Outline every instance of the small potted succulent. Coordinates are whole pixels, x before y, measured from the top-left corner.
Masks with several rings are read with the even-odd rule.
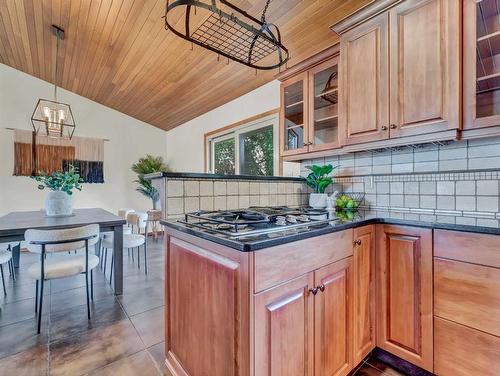
[[[78,173],[78,169],[71,165],[70,165],[67,171],[59,171],[48,174],[42,172],[38,175],[31,177],[39,183],[38,189],[42,190],[46,188],[50,190],[47,195],[45,201],[45,207],[46,215],[51,217],[70,216],[73,212],[73,205],[72,196],[74,188],[75,189],[81,192],[83,180]]]
[[[314,193],[311,193],[309,199],[309,206],[316,209],[323,208],[327,207],[327,200],[328,196],[325,192],[326,188],[332,184],[333,184],[333,178],[329,174],[336,168],[330,164],[321,166],[315,165],[306,167],[312,172],[306,178],[307,185],[313,189]]]

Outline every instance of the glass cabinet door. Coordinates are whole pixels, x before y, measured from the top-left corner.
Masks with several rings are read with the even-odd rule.
[[[499,19],[500,15],[499,10],[500,5],[498,0],[484,0],[476,3],[476,91],[476,117],[480,118],[500,115],[500,24]]]
[[[306,118],[307,107],[304,101],[307,83],[306,79],[306,75],[301,75],[287,82],[284,82],[282,86],[282,114],[283,150],[283,154],[288,155],[307,151],[308,138],[307,131],[307,126],[305,122]]]
[[[338,58],[334,58],[310,70],[309,74],[310,96],[310,126],[309,130],[310,150],[321,150],[333,148],[339,145],[338,128]]]

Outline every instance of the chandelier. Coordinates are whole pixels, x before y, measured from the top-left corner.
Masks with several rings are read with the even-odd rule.
[[[56,46],[56,57],[54,83],[54,93],[53,100],[43,99],[39,99],[32,115],[31,120],[35,134],[41,134],[53,138],[72,138],[75,128],[75,123],[70,105],[63,103],[57,101],[57,88],[58,66],[58,60],[59,42],[64,39],[64,30],[57,26],[52,25],[53,32],[57,39]]]
[[[289,60],[289,54],[287,48],[282,44],[280,32],[277,26],[271,23],[267,23],[265,16],[268,7],[271,0],[267,0],[260,20],[254,17],[226,0],[176,0],[171,2],[167,1],[164,18],[166,30],[171,30],[175,35],[227,58],[256,69],[269,70],[281,67]],[[180,14],[182,22],[175,16],[170,15],[176,13]],[[204,18],[203,22],[198,22]]]

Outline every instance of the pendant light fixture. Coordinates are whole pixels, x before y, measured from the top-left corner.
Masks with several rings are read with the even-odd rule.
[[[39,99],[32,116],[31,120],[35,134],[41,134],[53,138],[66,138],[71,139],[75,130],[75,123],[70,105],[63,103],[57,101],[58,58],[59,46],[60,41],[64,39],[64,30],[57,26],[52,25],[52,29],[56,39],[56,57],[54,83],[54,95],[53,100],[43,99]]]
[[[267,0],[259,20],[226,0],[175,0],[171,2],[167,1],[164,18],[166,30],[171,30],[175,35],[195,44],[214,52],[219,56],[223,56],[250,67],[261,70],[269,70],[281,67],[289,60],[289,53],[286,47],[282,44],[280,31],[276,25],[267,22],[265,16],[271,0]],[[202,24],[198,21],[204,18]],[[179,16],[183,21],[179,22]]]

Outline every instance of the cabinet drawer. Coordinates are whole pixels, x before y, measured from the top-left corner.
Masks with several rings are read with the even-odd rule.
[[[500,268],[500,235],[492,235],[463,232],[440,230],[434,230],[434,255],[438,257],[484,265]]]
[[[435,318],[434,322],[435,334],[435,365],[434,370],[435,374],[442,376],[470,376],[474,375],[489,376],[496,376],[500,367],[500,337],[495,336],[476,330],[439,318]]]
[[[256,293],[298,276],[349,256],[353,255],[353,229],[346,230],[290,243],[254,252],[254,292]]]
[[[496,335],[500,337],[500,269],[470,264],[456,261],[434,258],[434,315]]]

